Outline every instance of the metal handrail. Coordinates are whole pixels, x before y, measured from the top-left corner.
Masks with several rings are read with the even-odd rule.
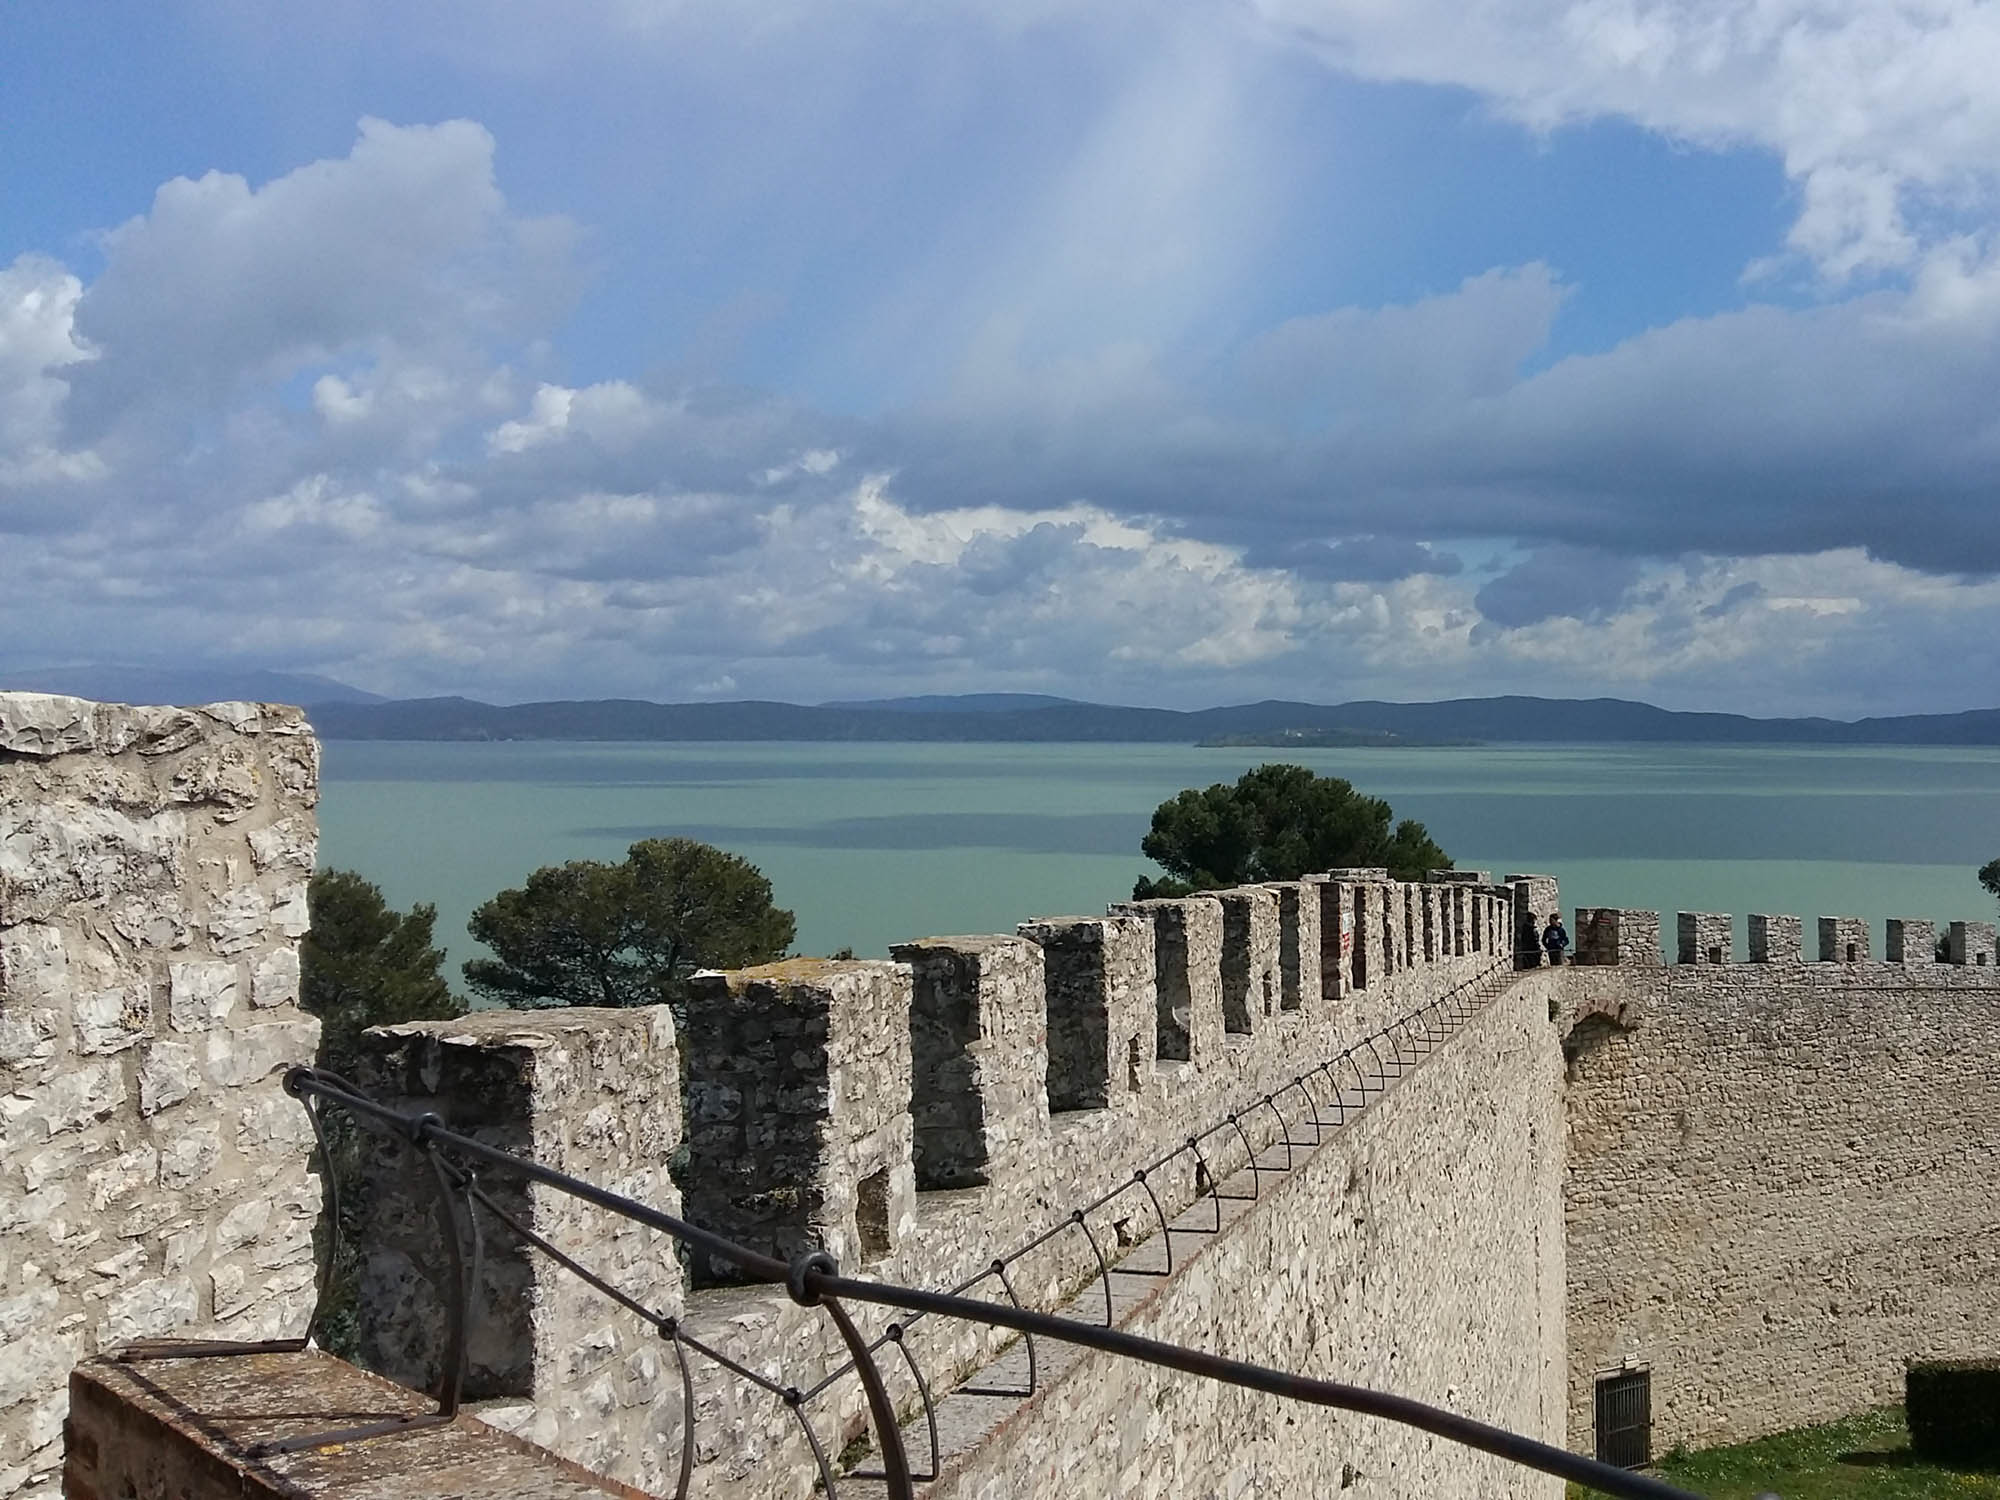
[[[336,1074],[304,1066],[288,1070],[283,1086],[315,1116],[335,1105],[372,1132],[403,1141],[429,1165],[451,1237],[456,1303],[450,1311],[451,1358],[442,1374],[439,1411],[428,1423],[451,1419],[465,1378],[478,1272],[480,1213],[642,1319],[673,1344],[685,1400],[676,1497],[685,1500],[691,1480],[696,1400],[686,1353],[691,1350],[777,1395],[797,1417],[827,1495],[835,1496],[834,1469],[803,1407],[848,1372],[862,1383],[882,1468],[855,1476],[885,1481],[891,1500],[913,1500],[913,1483],[935,1477],[940,1462],[933,1399],[906,1342],[910,1324],[929,1315],[1018,1331],[1027,1343],[1029,1382],[1023,1397],[1034,1394],[1034,1338],[1050,1339],[1309,1404],[1375,1415],[1626,1500],[1701,1500],[1686,1490],[1409,1397],[1293,1373],[1137,1335],[1113,1326],[1109,1266],[1085,1218],[1134,1186],[1152,1200],[1171,1254],[1171,1228],[1147,1178],[1184,1151],[1200,1164],[1216,1208],[1216,1230],[1222,1229],[1220,1182],[1208,1167],[1199,1142],[1226,1131],[1242,1136],[1254,1182],[1260,1164],[1240,1122],[1247,1110],[1270,1105],[1287,1149],[1317,1145],[1322,1123],[1305,1077],[1347,1063],[1366,1094],[1384,1090],[1403,1070],[1403,1035],[1422,1016],[1424,1056],[1478,1008],[1478,991],[1501,971],[1497,963],[1167,1152],[954,1289],[934,1291],[845,1276],[825,1252],[804,1253],[788,1263],[598,1185],[452,1131],[435,1112],[410,1113],[382,1104]],[[848,1353],[848,1360],[810,1388],[779,1384],[694,1339],[673,1316],[655,1310],[580,1264],[500,1208],[480,1185],[476,1168],[502,1170],[663,1233],[696,1251],[731,1264],[751,1280],[784,1285],[796,1304],[825,1310]],[[1082,1227],[1106,1287],[1104,1324],[1022,1307],[1006,1267],[1067,1229]],[[913,1475],[875,1352],[895,1342],[916,1376],[932,1442],[929,1472]],[[379,1436],[417,1424],[406,1420],[273,1443],[267,1451],[288,1451]],[[1295,1088],[1306,1094],[1316,1135],[1314,1143],[1293,1141],[1275,1096]],[[842,1300],[911,1312],[873,1340],[862,1338]],[[989,1277],[997,1281],[1007,1300],[986,1301],[964,1295]],[[186,1357],[182,1347],[129,1350],[130,1358]],[[1375,1078],[1366,1083],[1358,1053],[1365,1048]],[[1347,1109],[1336,1081],[1333,1101],[1344,1123]],[[1443,1011],[1445,1025],[1433,1038],[1430,1018]],[[1385,1062],[1375,1043],[1386,1043],[1395,1061]],[[225,1353],[225,1345],[206,1345],[201,1353]]]

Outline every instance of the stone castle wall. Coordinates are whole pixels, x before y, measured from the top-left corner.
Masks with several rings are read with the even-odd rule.
[[[1397,1392],[1560,1444],[1564,1417],[1561,1053],[1549,1010],[1557,975],[1522,975],[1448,1043],[1320,1149],[1123,1324],[1129,1331],[1309,1375]],[[946,1471],[929,1494],[963,1500],[992,1495],[1313,1495],[1561,1497],[1560,1481],[1397,1425],[1292,1402],[1093,1353]]]
[[[1752,962],[1734,962],[1727,915],[1685,913],[1676,922],[1678,964],[1661,963],[1657,913],[1579,910],[1576,930],[1591,936],[1580,966],[1567,970],[1570,1439],[1590,1449],[1595,1380],[1623,1369],[1650,1371],[1654,1451],[1746,1439],[1900,1400],[1905,1359],[2000,1352],[2000,984],[1990,923],[1952,923],[1949,962],[1937,963],[1931,922],[1891,920],[1883,947],[1895,960],[1870,959],[1872,933],[1859,918],[1821,919],[1817,962],[1803,955],[1797,917],[1751,916]]]
[[[198,709],[126,708],[44,695],[0,694],[0,1497],[54,1495],[70,1366],[101,1349],[148,1336],[204,1331],[244,1340],[301,1334],[311,1306],[319,1183],[306,1169],[312,1137],[301,1109],[278,1089],[278,1070],[314,1054],[319,1024],[299,1011],[297,943],[306,926],[305,886],[314,860],[318,747],[297,709],[222,703]]]
[[[1277,1110],[1256,1104],[1363,1034],[1452,989],[1511,967],[1511,890],[1466,882],[1413,886],[1364,870],[1176,900],[1124,903],[1102,918],[1037,919],[1011,934],[899,944],[891,962],[800,960],[702,980],[687,1009],[684,1125],[662,1042],[641,1077],[624,1069],[613,1117],[660,1102],[640,1156],[606,1134],[587,1049],[595,1023],[557,1013],[411,1025],[372,1035],[371,1078],[412,1105],[464,1113],[491,1140],[564,1142],[566,1169],[594,1180],[664,1174],[679,1149],[679,1194],[688,1219],[771,1255],[824,1246],[849,1270],[922,1287],[953,1287],[1235,1110],[1242,1129],[1208,1139],[1204,1169],[1221,1181],[1305,1116],[1296,1093]],[[1316,1170],[1339,1187],[1295,1185],[1203,1271],[1154,1307],[1185,1327],[1229,1325],[1239,1353],[1283,1363],[1308,1343],[1339,1369],[1345,1330],[1425,1389],[1455,1388],[1488,1416],[1560,1438],[1560,1303],[1560,1255],[1555,1034],[1541,996],[1516,1008],[1539,1017],[1539,1053],[1525,1040],[1504,1049],[1519,1077],[1461,1062],[1481,1078],[1458,1117],[1404,1136],[1387,1125]],[[522,1434],[639,1485],[658,1486],[680,1451],[679,1373],[644,1322],[606,1303],[521,1316],[523,1271],[500,1250],[481,1296],[506,1338],[475,1369],[477,1390]],[[846,1358],[825,1317],[768,1286],[737,1286],[728,1264],[691,1255],[682,1276],[656,1262],[619,1284],[678,1316],[683,1331],[769,1378],[809,1388]],[[814,1470],[794,1415],[770,1393],[697,1357],[697,1495],[807,1495]],[[436,1328],[445,1264],[417,1253],[427,1193],[388,1162],[376,1188],[388,1324]],[[1097,1269],[1084,1235],[1062,1232],[1009,1271],[1023,1305],[1056,1308]],[[911,1330],[907,1347],[940,1393],[991,1356],[1003,1339],[982,1327],[929,1319]],[[867,1432],[861,1387],[848,1377],[805,1407],[830,1454]],[[1085,1217],[1112,1258],[1152,1230],[1154,1210],[1136,1187]],[[1387,1473],[1417,1460],[1374,1426],[1343,1435],[1340,1462]],[[1179,1214],[1207,1188],[1187,1155],[1148,1176],[1165,1214]],[[1226,1431],[1177,1429],[1161,1451],[1194,1470],[1223,1463]],[[1468,1279],[1451,1254],[1474,1239],[1510,1247],[1506,1262]],[[1318,1266],[1277,1274],[1272,1262],[1319,1236],[1334,1246]],[[1402,1084],[1413,1118],[1444,1053]],[[883,1368],[898,1399],[915,1399],[908,1372],[892,1357]],[[414,1350],[388,1373],[417,1380],[432,1370]],[[1520,1386],[1525,1349],[1555,1385]],[[854,1308],[865,1331],[880,1331],[891,1313]],[[1345,1285],[1352,1308],[1308,1305]],[[1476,1174],[1497,1196],[1462,1200]],[[1430,1192],[1438,1175],[1463,1174],[1442,1198]]]
[[[1988,1207],[2000,1193],[2000,962],[1992,923],[1891,922],[1752,916],[1749,963],[1736,963],[1726,916],[1681,913],[1664,964],[1658,913],[1580,908],[1574,967],[1539,968],[1529,923],[1557,907],[1548,877],[1447,871],[1420,885],[1349,871],[1025,923],[1013,934],[912,940],[883,962],[803,960],[701,979],[682,1033],[665,1010],[492,1013],[373,1032],[361,1081],[375,1093],[781,1257],[823,1246],[850,1272],[999,1299],[992,1257],[1059,1230],[1009,1271],[1023,1305],[1057,1309],[1109,1259],[1146,1254],[1157,1218],[1136,1171],[1171,1219],[1292,1133],[1340,1084],[1311,1069],[1432,998],[1480,982],[1498,992],[1470,1021],[1342,1126],[1142,1296],[1117,1295],[1123,1326],[1250,1359],[1408,1394],[1589,1451],[1594,1381],[1635,1367],[1652,1373],[1655,1449],[1750,1436],[1895,1399],[1903,1359],[2000,1346],[2000,1263]],[[0,695],[0,1497],[50,1494],[69,1365],[125,1339],[197,1331],[250,1339],[301,1332],[312,1294],[310,1131],[277,1074],[314,1053],[318,1027],[297,1010],[297,950],[313,858],[317,749],[297,711],[254,705],[134,710],[33,695]],[[1331,1415],[1085,1355],[947,1464],[939,1494],[1148,1491],[1555,1495],[1541,1479],[1387,1424]],[[468,1392],[490,1418],[615,1478],[671,1493],[682,1440],[679,1360],[663,1331],[489,1233]],[[486,1174],[506,1211],[694,1337],[768,1379],[810,1388],[846,1356],[823,1314],[600,1211]],[[401,1147],[378,1141],[368,1160],[362,1333],[368,1362],[417,1388],[437,1378],[447,1283],[437,1204]],[[804,1498],[814,1470],[793,1411],[755,1383],[694,1355],[696,1495]],[[1001,1351],[995,1332],[931,1318],[905,1344],[940,1393]],[[859,1382],[846,1377],[802,1405],[831,1455],[868,1434]],[[907,1410],[916,1387],[894,1357],[883,1370]],[[1198,1160],[1176,1147],[1232,1115]],[[892,1314],[853,1309],[870,1334]]]

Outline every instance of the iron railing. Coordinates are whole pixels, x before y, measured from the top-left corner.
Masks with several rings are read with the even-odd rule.
[[[1050,1339],[1309,1404],[1378,1416],[1626,1500],[1701,1500],[1683,1489],[1409,1397],[1291,1373],[1126,1332],[1116,1327],[1110,1277],[1117,1274],[1170,1275],[1175,1234],[1221,1232],[1225,1181],[1249,1171],[1253,1199],[1264,1175],[1289,1172],[1295,1149],[1310,1150],[1475,1014],[1498,978],[1512,973],[1511,956],[1368,1035],[1176,1146],[955,1287],[937,1291],[849,1277],[824,1253],[804,1253],[788,1263],[607,1189],[452,1131],[436,1113],[410,1113],[384,1105],[334,1073],[301,1065],[286,1073],[285,1088],[305,1106],[321,1151],[333,1239],[322,1270],[320,1306],[339,1254],[339,1189],[327,1150],[325,1111],[334,1107],[375,1134],[399,1139],[422,1160],[443,1215],[453,1288],[437,1411],[263,1444],[264,1455],[376,1438],[451,1421],[461,1407],[484,1244],[481,1214],[651,1326],[674,1350],[684,1403],[676,1500],[685,1500],[692,1479],[696,1402],[690,1351],[768,1393],[795,1416],[829,1500],[838,1495],[839,1477],[805,1408],[850,1374],[861,1382],[882,1467],[844,1477],[884,1481],[891,1500],[911,1500],[914,1485],[936,1477],[940,1461],[935,1397],[908,1343],[909,1330],[924,1317],[950,1318],[1018,1332],[1026,1348],[1026,1389],[956,1388],[966,1394],[1032,1396],[1036,1388],[1035,1339]],[[549,1188],[672,1237],[680,1246],[732,1265],[751,1281],[783,1285],[798,1305],[824,1310],[847,1352],[847,1360],[807,1387],[774,1380],[695,1337],[680,1321],[612,1283],[522,1223],[487,1192],[479,1177],[488,1168]],[[1102,1324],[1022,1306],[1007,1269],[1023,1257],[1071,1231],[1084,1236],[1105,1291]],[[1143,1197],[1159,1224],[1167,1266],[1159,1270],[1126,1270],[1109,1262],[1088,1218],[1126,1193]],[[896,1344],[915,1384],[929,1439],[929,1466],[914,1470],[876,1354]],[[1160,1171],[1183,1156],[1195,1167],[1196,1196],[1214,1200],[1211,1229],[1174,1226],[1151,1181]],[[302,1349],[312,1340],[253,1343],[167,1343],[130,1345],[119,1358],[148,1359]],[[873,1339],[864,1338],[844,1303],[872,1304],[909,1313]],[[1243,1121],[1267,1110],[1279,1127],[1262,1152],[1284,1147],[1285,1167],[1263,1165]],[[1217,1138],[1242,1146],[1245,1164],[1220,1174],[1202,1146]],[[990,1280],[1005,1301],[987,1301],[965,1295]],[[1296,1097],[1305,1107],[1288,1118],[1279,1101]],[[1294,1124],[1312,1126],[1312,1140],[1293,1139]],[[1329,1086],[1324,1115],[1317,1079]]]

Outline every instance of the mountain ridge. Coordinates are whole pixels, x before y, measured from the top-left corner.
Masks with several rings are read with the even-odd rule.
[[[932,697],[812,706],[772,700],[661,704],[637,699],[561,700],[499,706],[461,697],[311,704],[314,726],[327,739],[454,740],[766,741],[1184,743],[1224,735],[1300,730],[1362,730],[1416,739],[1527,743],[1600,742],[1780,744],[2000,745],[2000,708],[1843,721],[1823,717],[1761,718],[1726,713],[1678,711],[1620,698],[1552,699],[1516,695],[1409,703],[1363,700],[1330,705],[1274,700],[1189,711],[1056,700],[1012,709],[994,700],[1016,695],[968,695],[974,707],[952,707],[952,698]]]

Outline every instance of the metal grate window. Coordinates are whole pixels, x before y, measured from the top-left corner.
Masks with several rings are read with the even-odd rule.
[[[1595,1385],[1595,1419],[1597,1458],[1603,1462],[1632,1470],[1650,1464],[1650,1371],[1631,1371],[1598,1379]]]

